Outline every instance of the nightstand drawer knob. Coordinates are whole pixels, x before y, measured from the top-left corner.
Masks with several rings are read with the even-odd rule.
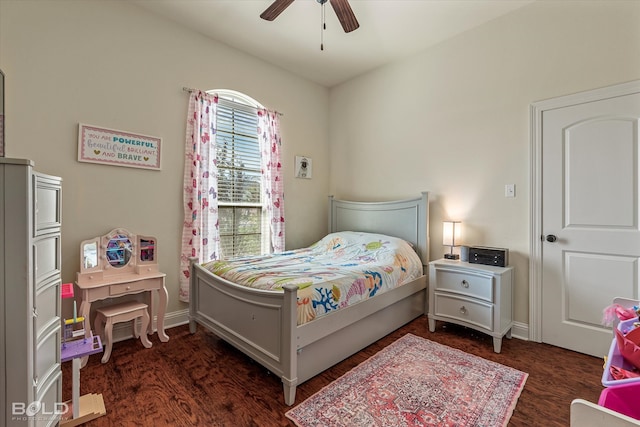
[[[466,280],[462,280],[461,285],[465,288],[469,288],[469,282]]]
[[[462,306],[459,311],[460,311],[461,314],[465,315],[469,312],[468,311],[465,306]]]

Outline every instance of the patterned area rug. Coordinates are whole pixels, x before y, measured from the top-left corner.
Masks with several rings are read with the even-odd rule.
[[[507,425],[529,374],[514,369],[413,335],[407,334],[379,352],[286,413],[287,417],[301,427],[322,426],[480,426],[494,427]]]

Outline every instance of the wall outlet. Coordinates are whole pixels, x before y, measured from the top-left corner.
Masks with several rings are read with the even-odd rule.
[[[515,198],[515,184],[506,184],[505,187],[505,197],[508,198]]]

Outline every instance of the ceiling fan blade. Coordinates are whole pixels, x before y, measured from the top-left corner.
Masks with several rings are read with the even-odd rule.
[[[264,19],[268,21],[272,21],[282,13],[294,0],[276,0],[259,16]]]
[[[348,0],[329,0],[345,32],[348,33],[355,30],[359,28],[359,24],[352,9],[349,4]]]

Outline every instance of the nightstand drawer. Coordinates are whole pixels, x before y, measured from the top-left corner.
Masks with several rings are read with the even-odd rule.
[[[494,302],[493,281],[493,277],[481,274],[471,271],[457,271],[452,269],[440,268],[436,268],[436,280],[435,285],[437,291],[446,291],[485,300],[489,302]]]
[[[446,294],[442,294],[435,292],[435,314],[438,316],[451,318],[475,325],[488,330],[493,330],[493,305],[469,299]]]

